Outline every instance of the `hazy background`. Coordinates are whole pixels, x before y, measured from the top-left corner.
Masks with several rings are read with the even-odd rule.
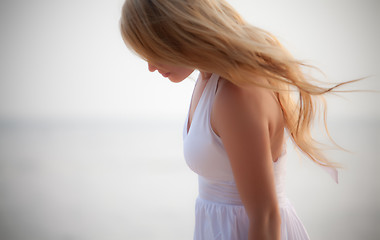
[[[194,83],[193,79],[175,85],[155,73],[148,73],[146,64],[128,51],[121,40],[118,25],[122,0],[42,1],[1,0],[0,5],[0,240],[104,240],[139,239],[192,239],[194,202],[197,194],[197,177],[187,168],[182,155],[182,129]],[[367,93],[344,94],[328,97],[329,106],[328,110],[330,131],[335,140],[353,153],[330,151],[329,156],[345,165],[338,186],[319,168],[308,161],[301,161],[289,143],[287,192],[312,239],[380,239],[379,141],[380,127],[379,94]],[[274,33],[295,56],[319,67],[334,81],[342,81],[372,75],[368,80],[352,85],[350,89],[380,89],[379,82],[380,53],[378,45],[380,41],[380,2],[366,0],[280,1],[230,0],[231,4],[251,23]]]

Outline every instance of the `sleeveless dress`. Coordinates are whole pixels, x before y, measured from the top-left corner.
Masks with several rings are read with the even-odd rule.
[[[198,174],[199,190],[199,194],[196,200],[195,211],[195,221],[194,240],[244,240],[248,239],[249,220],[237,190],[229,160],[221,140],[215,133],[212,128],[210,122],[210,115],[219,77],[218,75],[212,74],[205,87],[194,113],[191,125],[188,132],[188,122],[189,116],[187,116],[183,132],[184,156],[187,163],[191,170]],[[286,196],[284,187],[286,160],[286,150],[284,145],[282,156],[273,164],[277,198],[280,210],[281,218],[281,240],[305,240],[309,239],[308,235],[293,207]]]

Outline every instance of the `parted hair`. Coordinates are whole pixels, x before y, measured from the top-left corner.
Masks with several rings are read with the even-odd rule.
[[[306,67],[313,67],[295,59],[283,46],[274,35],[247,22],[224,0],[126,0],[123,6],[120,22],[121,35],[126,45],[139,56],[148,62],[165,62],[194,68],[204,72],[216,73],[234,84],[241,86],[252,84],[271,89],[275,92],[282,111],[286,127],[293,141],[304,154],[320,165],[338,167],[339,164],[329,161],[323,153],[321,146],[311,135],[311,127],[318,111],[321,106],[326,131],[329,136],[326,124],[326,105],[322,95],[335,90],[339,86],[353,81],[345,82],[328,87],[321,87],[321,82],[304,73],[302,69]],[[266,82],[257,82],[255,76],[265,77]]]

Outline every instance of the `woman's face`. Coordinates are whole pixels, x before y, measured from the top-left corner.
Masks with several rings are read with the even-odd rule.
[[[172,64],[163,63],[157,64],[153,64],[149,62],[148,63],[148,68],[150,72],[153,72],[157,70],[163,77],[167,78],[171,81],[175,83],[177,83],[181,82],[189,76],[194,70],[194,69],[181,66],[179,66]]]

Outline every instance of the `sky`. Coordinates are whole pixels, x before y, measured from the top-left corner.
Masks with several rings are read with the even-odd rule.
[[[196,76],[192,79],[179,84],[172,83],[155,73],[150,73],[147,69],[147,64],[129,51],[125,46],[121,38],[118,25],[122,0],[106,0],[57,1],[37,0],[31,1],[7,0],[0,3],[0,30],[1,34],[0,57],[0,119],[67,119],[110,118],[126,119],[131,118],[181,118],[186,114]],[[299,0],[285,1],[267,1],[235,0],[230,2],[248,22],[271,32],[297,57],[320,68],[328,77],[327,81],[341,82],[367,76],[373,76],[362,82],[351,86],[347,89],[379,89],[379,55],[380,29],[376,26],[379,21],[379,1],[338,0],[334,1],[303,1]],[[339,95],[342,97],[329,96],[329,114],[333,117],[338,116],[380,118],[379,110],[375,109],[374,101],[379,100],[378,94],[368,93],[350,93]]]

